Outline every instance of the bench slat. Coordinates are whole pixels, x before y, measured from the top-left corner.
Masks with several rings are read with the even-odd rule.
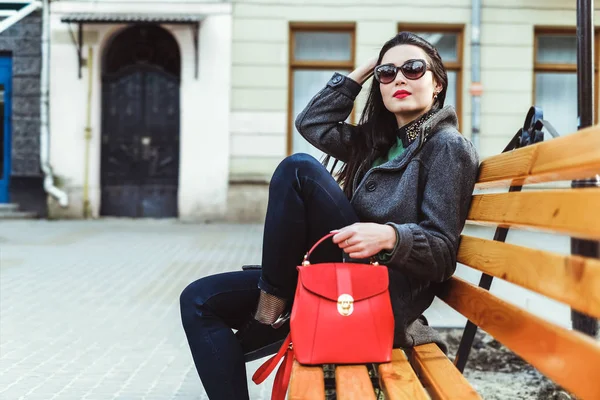
[[[547,230],[582,238],[596,240],[600,240],[600,213],[598,213],[598,204],[600,204],[600,188],[591,188],[587,189],[556,190],[537,192],[521,192],[479,195],[473,196],[470,210],[467,218],[469,222],[483,224],[497,224],[510,227],[526,227]]]
[[[592,177],[600,173],[600,126],[597,125],[560,138],[553,139],[549,141],[487,158],[481,164],[477,188],[504,186],[564,180],[582,179]]]
[[[320,366],[305,366],[300,364],[294,360],[292,371],[290,387],[288,393],[288,399],[297,400],[324,400],[325,396],[325,390],[323,368]]]
[[[481,398],[462,374],[458,370],[436,344],[432,343],[424,345],[417,346],[413,349],[412,356],[413,365],[433,400],[473,400]]]
[[[493,276],[500,278],[567,304],[582,312],[600,319],[600,260],[576,256],[567,256],[490,240],[467,236],[462,236],[457,258],[459,262]]]
[[[386,399],[391,400],[429,400],[429,397],[420,382],[404,353],[401,349],[394,349],[392,355],[392,361],[389,363],[380,364],[378,368],[382,387],[386,395]]]
[[[496,297],[487,291],[472,285],[456,277],[452,277],[442,288],[438,296],[453,308],[512,350],[549,378],[582,399],[600,399],[600,389],[597,376],[600,367],[600,344],[580,333],[556,326]]]
[[[336,387],[337,400],[375,400],[375,392],[371,381],[369,377],[367,367],[364,365],[337,365],[335,369]]]

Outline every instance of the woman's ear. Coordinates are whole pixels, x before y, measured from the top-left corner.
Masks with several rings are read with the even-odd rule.
[[[434,76],[433,78],[434,94],[436,93],[440,93],[443,87],[440,83],[438,83],[436,78]]]

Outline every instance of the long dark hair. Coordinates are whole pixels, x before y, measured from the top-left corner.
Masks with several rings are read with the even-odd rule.
[[[378,82],[373,80],[370,90],[359,124],[360,134],[355,136],[350,144],[350,155],[348,163],[342,167],[337,177],[337,181],[342,185],[344,192],[348,198],[352,198],[353,182],[360,166],[366,159],[367,165],[371,165],[378,158],[385,154],[396,141],[397,121],[394,114],[385,107]],[[431,65],[431,70],[437,83],[442,85],[442,90],[438,95],[433,107],[438,109],[443,107],[446,95],[448,83],[447,73],[437,49],[424,39],[411,32],[401,32],[384,44],[379,54],[377,64],[379,65],[383,57],[388,50],[399,45],[414,45],[424,50]]]

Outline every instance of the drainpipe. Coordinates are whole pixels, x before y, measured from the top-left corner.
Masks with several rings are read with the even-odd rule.
[[[481,10],[481,0],[472,0],[472,17],[471,24],[472,28],[471,41],[471,52],[472,66],[471,85],[470,92],[472,100],[472,136],[471,140],[478,151],[480,146],[479,142],[480,126],[480,97],[482,93],[482,86],[480,82],[480,32]],[[462,373],[466,365],[478,327],[468,320],[455,359],[455,367]],[[491,287],[493,277],[483,273],[478,286],[488,291]],[[494,240],[505,241],[507,230],[497,229]]]
[[[471,29],[471,86],[470,90],[471,98],[471,111],[472,115],[471,122],[471,128],[472,132],[471,139],[477,151],[480,151],[480,120],[481,96],[483,89],[480,80],[480,52],[481,8],[481,0],[472,0]]]
[[[69,202],[67,194],[54,185],[54,179],[52,169],[49,162],[50,155],[49,136],[49,66],[50,52],[49,45],[50,27],[49,0],[42,0],[42,33],[41,54],[41,74],[40,111],[40,166],[44,174],[43,186],[45,191],[56,199],[63,208],[68,206]]]
[[[91,121],[92,86],[93,84],[93,51],[91,45],[88,49],[87,67],[88,69],[88,88],[86,110],[86,124],[84,132],[85,146],[84,173],[83,200],[83,215],[85,219],[89,218],[91,215],[91,211],[89,195],[89,178],[90,156],[90,149],[92,136]]]

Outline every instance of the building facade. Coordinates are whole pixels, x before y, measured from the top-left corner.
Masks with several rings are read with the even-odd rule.
[[[229,165],[229,123],[232,15],[231,4],[224,2],[116,2],[58,1],[51,4],[51,158],[58,185],[69,197],[69,207],[62,207],[53,199],[49,199],[49,213],[56,218],[74,218],[108,216],[142,218],[178,217],[182,219],[211,220],[225,215]]]
[[[447,68],[450,81],[446,103],[456,107],[462,134],[472,138],[471,81],[471,0],[428,0],[418,3],[394,0],[367,2],[356,0],[237,0],[232,2],[60,1],[50,3],[50,160],[57,188],[67,194],[70,201],[65,208],[43,191],[39,160],[39,126],[40,14],[33,14],[0,35],[0,55],[11,58],[12,111],[3,160],[9,170],[10,201],[21,203],[21,208],[39,210],[44,217],[46,204],[51,218],[75,218],[108,216],[143,217],[173,217],[192,220],[262,221],[266,207],[269,178],[280,161],[289,154],[306,151],[320,157],[296,132],[293,119],[335,71],[346,73],[377,54],[384,42],[403,29],[422,34],[438,48]],[[499,153],[523,123],[527,110],[533,104],[543,107],[546,117],[562,134],[573,133],[577,128],[575,2],[564,0],[489,0],[483,2],[481,28],[481,98],[479,148],[482,158]],[[349,122],[358,122],[365,99],[365,89],[358,99]]]
[[[29,11],[25,9],[25,17],[9,25],[0,34],[0,158],[0,203],[19,203],[21,210],[33,212],[42,217],[46,216],[46,197],[42,187],[43,177],[40,168],[40,80],[41,58],[41,15],[39,11]],[[34,10],[27,1],[2,5],[2,17],[8,18],[15,16],[25,7]]]
[[[251,199],[261,202],[250,207],[258,219],[264,211],[266,185],[273,171],[282,158],[295,152],[309,152],[319,156],[297,133],[293,124],[295,117],[335,71],[345,73],[378,54],[382,44],[401,30],[409,30],[422,35],[438,48],[448,70],[449,85],[446,103],[454,106],[458,114],[461,132],[471,139],[471,70],[471,0],[428,0],[417,3],[399,0],[381,0],[374,2],[356,0],[334,1],[330,0],[242,1],[234,2],[230,177],[230,208],[239,209]],[[576,3],[564,0],[489,0],[483,2],[481,13],[481,82],[484,88],[481,97],[479,151],[482,158],[499,153],[523,124],[528,109],[534,104],[543,108],[546,117],[562,135],[577,130],[576,46]],[[358,98],[352,121],[357,122],[365,100],[366,88]]]

